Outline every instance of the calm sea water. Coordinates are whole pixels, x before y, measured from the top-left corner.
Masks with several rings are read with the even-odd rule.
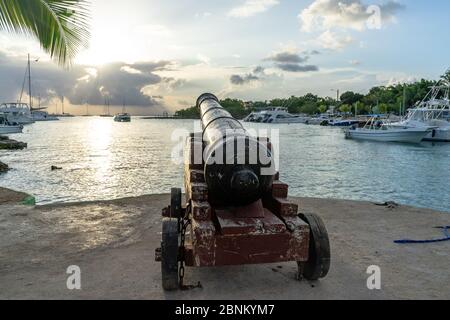
[[[14,169],[0,177],[0,186],[22,191],[35,195],[39,204],[79,201],[101,200],[155,193],[168,193],[171,187],[183,185],[183,166],[172,162],[172,149],[178,142],[171,141],[172,131],[182,128],[193,131],[195,122],[186,120],[146,120],[134,118],[132,123],[114,123],[112,118],[82,117],[46,123],[37,123],[26,127],[23,134],[11,137],[28,143],[28,149],[22,151],[0,152],[0,159]],[[378,201],[395,201],[399,203],[436,209],[450,212],[450,144],[440,144],[424,143],[417,145],[359,142],[345,139],[341,129],[299,125],[276,125],[269,128],[280,129],[280,168],[282,179],[290,185],[290,195],[300,196]],[[52,165],[63,167],[60,171],[50,171]],[[263,125],[251,124],[249,128],[264,129]]]

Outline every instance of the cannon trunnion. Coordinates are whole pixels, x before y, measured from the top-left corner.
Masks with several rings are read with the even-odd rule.
[[[163,231],[161,247],[156,253],[156,260],[161,261],[163,288],[168,291],[187,287],[183,284],[185,267],[207,267],[235,265],[289,262],[298,262],[298,279],[318,280],[327,276],[330,266],[330,247],[327,231],[322,220],[316,214],[298,214],[298,205],[288,199],[288,186],[279,180],[279,174],[271,171],[273,164],[270,142],[266,139],[258,139],[250,136],[238,121],[222,108],[214,95],[205,94],[199,97],[197,104],[201,112],[203,129],[202,134],[193,134],[187,140],[185,150],[185,181],[186,199],[183,205],[180,189],[172,189],[170,206],[163,209]],[[227,149],[229,140],[243,142],[243,148]],[[221,151],[225,151],[224,159],[229,162],[211,161],[222,157]],[[251,158],[256,150],[261,150],[256,160]]]

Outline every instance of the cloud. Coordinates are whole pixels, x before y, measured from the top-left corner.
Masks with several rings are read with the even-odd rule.
[[[273,61],[279,63],[301,63],[306,62],[309,58],[308,56],[302,57],[299,54],[291,52],[282,52],[274,54],[273,55],[266,59],[266,60]]]
[[[404,76],[402,77],[392,77],[388,80],[386,85],[389,86],[394,86],[400,84],[409,84],[418,81],[418,78],[415,76]]]
[[[280,69],[284,71],[293,72],[310,72],[317,71],[319,70],[318,66],[312,65],[301,65],[293,63],[281,63],[275,65]]]
[[[250,82],[257,80],[259,80],[259,77],[251,73],[250,73],[243,76],[235,74],[230,76],[230,82],[234,85],[243,85]]]
[[[154,62],[152,61],[148,62],[139,62],[132,64],[131,64],[127,66],[137,70],[138,70],[143,73],[151,73],[157,71],[171,70],[171,68],[174,64],[174,62],[166,60],[163,60]]]
[[[252,71],[244,75],[242,75],[234,74],[230,76],[230,83],[234,85],[241,86],[248,83],[256,81],[263,80],[266,75],[264,66],[256,66]]]
[[[339,35],[336,33],[329,30],[328,30],[324,32],[317,38],[318,42],[323,48],[333,50],[340,50],[342,49],[353,42],[353,40],[351,36],[347,35]]]
[[[299,15],[299,19],[301,23],[301,30],[307,32],[335,28],[350,29],[359,31],[363,31],[370,27],[371,19],[378,19],[380,24],[385,23],[385,24],[394,22],[396,13],[405,8],[403,5],[395,1],[389,1],[378,6],[368,6],[364,4],[359,0],[315,0],[312,4],[303,10]]]
[[[211,61],[211,59],[207,56],[203,54],[197,54],[197,59],[202,63],[206,65],[209,65]]]
[[[69,100],[72,105],[83,105],[87,103],[94,105],[103,105],[107,96],[112,105],[121,105],[125,101],[128,105],[144,107],[160,106],[160,102],[155,99],[150,95],[146,95],[142,90],[145,86],[162,83],[169,81],[173,86],[180,85],[180,81],[159,76],[154,72],[162,70],[170,70],[172,63],[168,61],[152,62],[143,62],[134,64],[112,63],[101,66],[86,66],[76,65],[69,71],[60,69],[50,62],[41,61],[33,66],[33,97],[41,96],[43,105],[48,103],[54,98],[63,96]],[[0,93],[4,100],[16,101],[20,95],[26,61],[10,57],[0,53]]]
[[[195,16],[197,18],[207,18],[212,16],[212,13],[210,12],[204,12],[200,13],[196,13]]]
[[[319,70],[318,66],[310,65],[302,65],[309,60],[309,55],[301,56],[295,51],[284,51],[273,54],[264,60],[274,62],[276,67],[281,70],[289,72],[306,72],[317,71]]]
[[[141,25],[134,28],[134,32],[135,32],[143,36],[150,37],[167,37],[172,36],[172,33],[170,29],[163,25],[157,25],[149,24],[147,25]]]
[[[261,66],[258,66],[254,68],[253,73],[256,74],[264,74],[265,68]]]
[[[279,4],[279,0],[246,0],[243,4],[232,9],[228,14],[228,16],[239,18],[247,18],[266,11],[272,7]]]
[[[349,63],[354,66],[357,66],[361,64],[362,63],[358,60],[350,60]]]

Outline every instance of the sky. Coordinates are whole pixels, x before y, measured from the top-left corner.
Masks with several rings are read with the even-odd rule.
[[[85,105],[102,106],[107,99],[114,105],[126,104],[131,114],[157,114],[191,106],[202,92],[212,92],[222,98],[228,97],[249,100],[267,100],[305,94],[309,92],[323,96],[336,96],[336,90],[366,93],[373,86],[409,82],[423,78],[436,79],[449,68],[450,41],[448,41],[450,2],[446,0],[231,0],[225,1],[185,0],[91,0],[91,37],[89,47],[82,50],[69,70],[58,68],[41,49],[35,39],[0,31],[0,96],[2,101],[16,101],[20,95],[26,63],[26,55],[29,51],[33,58],[33,95],[41,97],[42,104],[48,106],[51,112],[57,111],[62,96],[68,111],[77,114],[87,113]],[[91,107],[92,112],[102,112],[101,107]]]

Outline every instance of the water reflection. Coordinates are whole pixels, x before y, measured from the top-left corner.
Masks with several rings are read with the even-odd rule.
[[[114,123],[111,118],[83,118],[65,119],[56,123],[37,123],[27,127],[24,134],[15,138],[29,143],[29,148],[22,151],[1,153],[1,159],[15,169],[0,177],[0,185],[36,195],[39,203],[107,199],[155,193],[167,193],[171,187],[183,185],[183,166],[174,164],[171,160],[172,148],[178,143],[171,141],[172,132],[176,129],[184,128],[191,132],[195,127],[192,121],[133,119],[133,123]],[[449,191],[450,187],[450,144],[425,143],[418,145],[375,143],[346,140],[340,129],[300,125],[284,125],[269,127],[280,129],[280,168],[282,179],[290,184],[290,193],[297,196],[324,197],[378,201],[396,201],[401,203],[450,211]],[[257,124],[251,124],[247,127],[257,130],[268,128]],[[55,172],[50,171],[50,165],[62,166],[63,170]]]

